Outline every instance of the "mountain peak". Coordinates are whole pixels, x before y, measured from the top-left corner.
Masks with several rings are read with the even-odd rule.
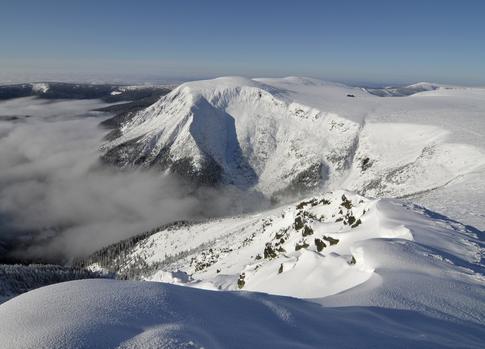
[[[323,148],[333,153],[335,147],[346,148],[345,153],[349,153],[359,125],[340,118],[335,114],[323,113],[317,109],[285,97],[285,90],[263,82],[240,77],[223,77],[217,79],[189,82],[182,85],[139,114],[123,127],[122,136],[106,145],[107,152],[105,159],[123,167],[139,164],[146,166],[158,166],[195,179],[207,183],[223,183],[246,187],[254,187],[270,195],[288,190],[297,191],[320,187],[332,174],[334,168],[340,171],[344,168],[345,157],[326,161],[320,152]],[[331,126],[338,122],[339,127]],[[341,132],[345,126],[346,134]]]

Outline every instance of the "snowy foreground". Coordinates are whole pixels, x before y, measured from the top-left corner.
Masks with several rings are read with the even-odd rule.
[[[95,280],[74,281],[41,288],[16,297],[0,306],[0,341],[7,348],[67,347],[72,348],[108,347],[135,348],[248,348],[395,347],[482,348],[485,335],[485,280],[482,259],[484,246],[478,231],[419,207],[396,200],[370,200],[343,190],[312,197],[294,204],[259,214],[168,228],[147,237],[114,258],[120,275],[142,264],[146,269],[137,269],[137,278],[162,282]],[[99,261],[91,265],[92,269],[108,268]],[[244,291],[259,291],[265,294]]]
[[[48,286],[22,295],[0,306],[0,339],[2,348],[214,348],[354,348],[358,347],[389,348],[478,348],[482,346],[485,331],[480,324],[456,319],[442,319],[432,318],[420,313],[402,310],[355,306],[339,308],[325,307],[298,299],[243,292],[214,292],[160,283],[106,280],[83,280]]]

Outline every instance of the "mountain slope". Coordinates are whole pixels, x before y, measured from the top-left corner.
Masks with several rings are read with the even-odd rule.
[[[446,87],[435,84],[427,82],[420,82],[406,86],[393,87],[377,88],[366,88],[366,91],[380,97],[400,97],[409,96],[418,93],[426,91],[431,91],[435,90]]]
[[[87,261],[92,270],[107,270],[139,279],[166,282],[193,287],[215,290],[244,290],[314,299],[323,304],[334,306],[373,306],[414,311],[439,318],[456,318],[480,323],[484,323],[485,269],[483,264],[484,246],[482,234],[478,231],[417,206],[405,204],[395,200],[371,200],[346,192],[338,191],[307,199],[294,205],[280,208],[261,214],[216,220],[205,223],[175,225],[143,238],[107,263],[100,255]]]
[[[279,98],[279,93],[283,92],[263,83],[243,78],[222,78],[214,80],[187,83],[180,86],[157,103],[140,113],[134,120],[123,127],[121,137],[107,144],[104,159],[122,167],[132,165],[157,166],[194,179],[206,183],[226,183],[245,188],[255,187],[268,195],[290,187],[314,188],[346,168],[350,160],[345,155],[351,153],[359,127],[357,123],[345,120],[334,114],[322,112],[313,108]]]
[[[32,291],[0,305],[0,340],[4,349],[23,348],[165,348],[169,349],[190,348],[278,348],[354,348],[359,347],[390,348],[480,348],[485,334],[483,326],[458,320],[435,319],[413,312],[380,308],[348,307],[341,308],[325,307],[298,299],[243,292],[214,292],[158,283],[148,283],[107,280],[84,280],[57,284]]]
[[[306,348],[329,347],[352,348],[361,346],[379,348],[481,348],[485,331],[485,292],[484,243],[480,232],[417,206],[405,204],[398,200],[370,200],[348,192],[339,191],[309,198],[295,204],[254,215],[229,218],[194,224],[181,223],[163,228],[126,245],[122,252],[119,245],[110,265],[99,253],[89,261],[91,268],[99,271],[112,267],[122,276],[136,270],[138,278],[163,282],[99,280],[74,281],[41,288],[21,295],[0,305],[0,340],[5,348],[32,347],[86,348],[105,347],[128,348]],[[289,295],[310,300],[282,297],[273,294]],[[236,292],[238,290],[271,293]]]
[[[13,84],[0,85],[0,100],[6,100],[23,97],[36,97],[42,99],[101,99],[108,103],[124,101],[139,100],[144,98],[159,97],[170,91],[170,86],[132,86],[105,84],[71,83],[53,82],[39,82],[35,83]]]
[[[56,265],[49,265],[33,264],[29,265],[9,264],[0,264],[0,304],[11,298],[28,291],[34,289],[51,284],[73,280],[99,278],[99,274],[84,269],[69,267],[63,267]]]
[[[203,184],[232,184],[244,189],[257,190],[269,197],[282,198],[287,194],[298,194],[317,189],[333,190],[343,187],[372,197],[412,195],[444,186],[459,177],[485,168],[485,142],[482,137],[470,143],[470,137],[455,138],[468,125],[474,123],[470,132],[484,127],[480,114],[485,112],[485,90],[460,88],[437,88],[431,84],[419,84],[409,87],[423,91],[407,97],[377,97],[362,89],[313,79],[293,77],[278,79],[248,79],[236,77],[226,77],[212,80],[198,81],[183,84],[151,106],[139,112],[121,127],[119,137],[103,145],[104,160],[121,167],[142,166],[159,168],[163,171],[169,171]]]

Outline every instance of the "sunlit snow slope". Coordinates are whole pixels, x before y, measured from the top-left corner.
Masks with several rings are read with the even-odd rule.
[[[380,306],[420,311],[440,317],[444,314],[472,321],[484,322],[485,273],[483,262],[484,245],[478,230],[470,228],[420,207],[389,199],[369,200],[349,192],[338,191],[306,199],[296,204],[260,214],[171,227],[140,240],[132,247],[106,261],[102,256],[91,260],[91,268],[98,270],[104,268],[132,278],[166,282],[214,290],[245,290],[316,299],[328,304],[339,305]]]
[[[85,280],[64,283],[41,288],[22,295],[0,306],[0,339],[2,348],[68,348],[72,349],[115,348],[174,349],[189,348],[232,349],[359,348],[479,348],[483,345],[484,328],[478,324],[454,319],[436,319],[414,312],[393,309],[358,307],[325,307],[298,299],[251,293],[215,292],[158,283],[105,280]]]

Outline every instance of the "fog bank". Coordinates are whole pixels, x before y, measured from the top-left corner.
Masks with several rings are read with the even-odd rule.
[[[14,246],[10,253],[17,257],[42,260],[61,261],[91,253],[101,247],[174,220],[203,218],[237,213],[266,204],[258,195],[243,193],[234,188],[197,189],[172,177],[152,171],[119,171],[101,166],[99,162],[99,146],[106,131],[97,126],[105,115],[91,110],[106,105],[98,101],[45,101],[33,98],[20,98],[0,103],[0,240]]]

